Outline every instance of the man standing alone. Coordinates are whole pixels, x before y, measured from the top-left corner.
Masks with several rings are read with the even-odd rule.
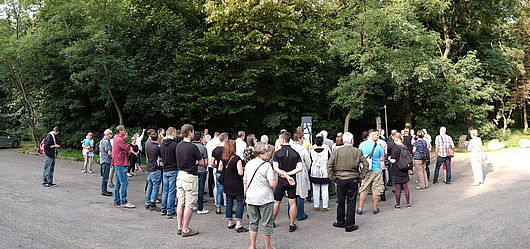
[[[358,185],[360,180],[360,162],[363,166],[363,171],[368,171],[368,164],[361,150],[353,147],[353,135],[347,131],[342,137],[345,145],[334,150],[330,159],[327,165],[329,178],[337,183],[337,196],[338,200],[337,215],[337,222],[333,223],[333,227],[344,228],[346,232],[351,232],[359,228],[355,224],[355,212],[358,189]],[[345,211],[345,204],[347,205],[347,209]]]
[[[56,137],[60,131],[58,127],[54,127],[54,129],[49,133],[47,135],[45,139],[45,153],[46,157],[45,162],[43,174],[43,187],[48,188],[57,184],[53,184],[53,177],[55,165],[55,159],[57,155],[56,149],[60,147],[56,141]]]
[[[128,154],[130,154],[131,149],[124,139],[126,132],[123,125],[119,125],[116,129],[118,135],[114,139],[112,148],[112,164],[114,165],[116,178],[116,184],[114,190],[114,205],[116,206],[120,205],[124,208],[135,208],[135,206],[127,202],[127,193],[128,181],[127,177],[128,159]]]
[[[100,144],[101,147],[100,152],[100,161],[102,177],[101,194],[101,195],[106,196],[112,196],[111,192],[107,191],[107,184],[109,179],[110,165],[112,162],[112,146],[110,142],[110,138],[111,139],[113,135],[112,130],[108,129],[104,131],[104,137]]]
[[[433,184],[437,184],[438,180],[439,173],[440,167],[444,164],[446,165],[447,179],[443,182],[450,185],[451,181],[451,155],[448,151],[454,148],[454,143],[451,137],[446,134],[446,128],[441,126],[440,131],[440,135],[436,136],[435,141],[435,145],[436,145],[435,149],[437,157],[436,166],[433,180]]]

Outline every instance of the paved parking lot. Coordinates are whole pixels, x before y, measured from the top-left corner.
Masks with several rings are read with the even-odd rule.
[[[285,203],[278,218],[272,241],[274,248],[498,248],[528,248],[530,241],[530,150],[513,149],[490,153],[488,164],[485,168],[486,175],[485,186],[471,187],[472,175],[467,154],[458,154],[453,165],[453,185],[437,184],[424,191],[414,190],[415,175],[411,180],[412,209],[393,210],[394,200],[391,191],[387,191],[388,200],[380,205],[381,213],[374,215],[370,213],[355,218],[360,230],[350,233],[332,227],[335,215],[335,199],[330,200],[330,213],[314,212],[311,204],[306,204],[307,220],[298,222],[298,231],[289,234]],[[176,235],[176,220],[169,220],[155,213],[143,209],[146,172],[130,179],[128,198],[138,208],[130,210],[114,207],[110,197],[104,197],[99,194],[100,181],[98,165],[94,174],[81,174],[81,163],[57,159],[54,180],[59,186],[45,190],[41,185],[44,158],[20,154],[11,149],[1,149],[0,154],[1,187],[0,192],[0,248],[248,248],[249,242],[248,233],[237,234],[234,230],[225,229],[224,215],[210,214],[193,216],[191,226],[200,230],[201,235],[185,238]],[[206,208],[214,211],[213,199],[207,197]],[[265,248],[260,235],[258,246]],[[372,205],[365,205],[365,211],[370,209]],[[248,220],[244,217],[245,227],[248,227]]]

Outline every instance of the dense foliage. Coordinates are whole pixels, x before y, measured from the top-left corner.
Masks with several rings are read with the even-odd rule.
[[[301,116],[313,116],[315,130],[326,129],[333,133],[348,129],[357,135],[363,130],[374,127],[375,117],[383,116],[382,106],[387,105],[389,128],[401,129],[406,125],[433,130],[442,125],[447,126],[451,135],[464,134],[467,129],[478,128],[487,138],[502,135],[511,127],[528,127],[526,109],[530,101],[530,28],[528,0],[496,0],[486,1],[464,0],[328,0],[178,0],[2,0],[0,19],[0,127],[36,142],[55,125],[62,127],[64,144],[74,147],[89,130],[99,135],[104,129],[121,123],[128,127],[158,128],[191,123],[197,128],[232,132],[243,130],[258,134],[273,134],[282,128],[292,129],[299,124]]]

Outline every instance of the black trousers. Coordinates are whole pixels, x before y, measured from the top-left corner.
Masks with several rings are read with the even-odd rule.
[[[213,173],[213,169],[212,167],[208,167],[208,184],[207,182],[208,189],[208,193],[210,197],[212,197],[214,196],[213,191],[215,184],[215,179]]]
[[[355,224],[355,213],[356,205],[358,190],[358,179],[352,179],[342,180],[338,179],[337,182],[337,196],[338,200],[337,215],[337,222],[345,225],[345,228],[348,229],[352,228]]]

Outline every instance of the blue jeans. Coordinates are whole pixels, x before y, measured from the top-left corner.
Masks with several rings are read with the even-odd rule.
[[[137,160],[136,165],[139,166],[141,165],[141,160],[142,156],[141,158],[142,152],[143,151],[139,151],[139,153],[137,157]]]
[[[150,205],[152,203],[156,203],[158,192],[161,181],[161,172],[162,171],[158,170],[153,172],[148,172],[147,177],[146,201],[146,205]]]
[[[102,179],[101,192],[102,194],[107,192],[107,186],[109,178],[110,167],[110,163],[101,163],[101,174],[103,178]]]
[[[55,163],[55,157],[52,157],[46,156],[44,168],[43,173],[43,184],[48,184],[53,183],[53,178]]]
[[[168,172],[163,172],[163,182],[162,201],[162,205],[161,209],[166,210],[168,215],[176,214],[175,210],[176,188],[176,181],[178,173],[177,171],[166,171]]]
[[[115,179],[114,196],[114,203],[119,203],[122,205],[124,205],[128,203],[127,198],[127,189],[128,185],[127,172],[127,166],[114,166],[115,170],[116,180]]]
[[[302,220],[304,219],[306,215],[304,209],[304,203],[303,199],[299,196],[296,196],[296,200],[297,214],[296,219],[298,220]],[[289,213],[290,207],[288,203],[288,216],[290,219]]]
[[[222,206],[223,194],[223,185],[218,182],[217,179],[219,178],[220,174],[221,173],[216,173],[216,192],[216,205],[218,208]]]
[[[199,172],[198,175],[198,185],[199,183],[198,190],[198,210],[201,211],[203,210],[203,206],[204,192],[205,184],[206,180],[207,172]]]
[[[439,174],[440,167],[445,163],[446,167],[447,178],[446,180],[447,182],[451,182],[451,157],[442,157],[438,156],[437,158],[435,171],[434,174],[433,182],[437,182]]]
[[[226,194],[226,218],[227,220],[231,220],[233,219],[237,221],[238,221],[242,220],[244,209],[244,196],[242,195],[232,195]],[[236,216],[235,219],[233,217],[233,207],[234,199],[237,200]]]

